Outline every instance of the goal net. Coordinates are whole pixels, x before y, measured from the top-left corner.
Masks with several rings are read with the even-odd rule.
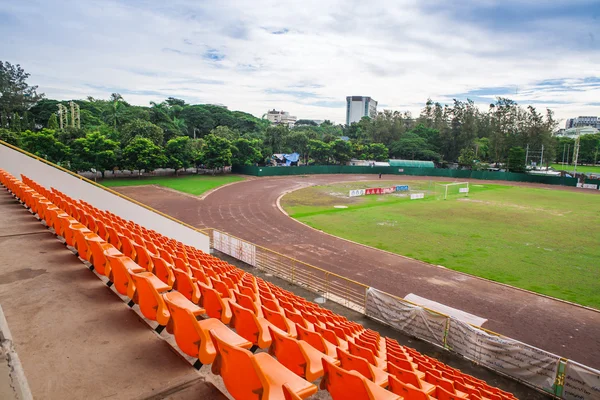
[[[445,200],[453,198],[462,197],[468,197],[469,191],[469,182],[455,182],[446,184],[438,183],[435,184],[435,189],[436,199],[441,199]]]

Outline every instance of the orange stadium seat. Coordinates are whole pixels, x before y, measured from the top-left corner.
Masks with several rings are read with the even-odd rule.
[[[170,314],[161,294],[171,289],[171,287],[163,282],[150,272],[144,271],[130,276],[135,285],[134,294],[130,296],[135,303],[139,305],[141,311],[144,316],[149,319],[158,322],[159,326],[156,330],[159,334],[168,323],[170,318]]]
[[[212,366],[213,373],[221,376],[228,391],[236,400],[277,399],[284,399],[283,385],[287,384],[290,391],[302,399],[306,398],[317,392],[317,387],[289,370],[267,353],[253,354],[249,351],[239,347],[232,346],[221,339],[216,331],[211,330],[210,334],[217,348],[218,356]]]
[[[353,355],[338,347],[336,352],[341,363],[341,367],[346,370],[354,370],[358,372],[366,378],[378,385],[384,387],[388,385],[387,373],[371,364],[364,358]]]
[[[270,326],[275,329],[279,329],[262,317],[258,317],[250,310],[234,302],[230,302],[230,306],[234,316],[232,322],[232,326],[239,335],[250,341],[256,346],[262,349],[268,348],[271,344],[272,339],[271,338],[268,327]],[[287,332],[282,333],[287,335]]]
[[[389,381],[389,385],[388,389],[392,392],[400,396],[405,400],[431,400],[434,398],[429,396],[426,392],[413,386],[410,384],[406,384],[402,382],[395,377],[391,375],[388,376]]]
[[[214,330],[222,340],[228,343],[232,346],[248,349],[252,347],[252,343],[238,335],[217,319],[213,318],[198,321],[197,317],[206,311],[191,302],[180,293],[175,291],[162,294],[172,317],[173,332],[177,345],[186,354],[199,360],[193,365],[198,368],[205,364],[212,364],[216,356],[217,352],[209,333],[210,330]]]
[[[387,372],[406,384],[410,384],[417,388],[422,390],[428,394],[431,395],[435,394],[436,386],[429,383],[419,378],[414,372],[403,369],[397,366],[391,362],[388,362],[388,367]]]
[[[402,398],[387,390],[375,384],[356,371],[348,371],[335,365],[324,358],[323,361],[324,376],[320,384],[321,389],[327,390],[330,394],[333,400],[401,400]]]
[[[374,366],[381,369],[386,370],[387,366],[386,362],[382,359],[377,357],[373,354],[373,351],[365,347],[359,345],[350,341],[348,344],[348,350],[350,354],[365,358],[366,360]]]
[[[298,335],[298,339],[305,341],[318,350],[332,358],[337,359],[337,350],[336,346],[331,343],[327,341],[318,333],[309,330],[297,324],[296,327]]]
[[[196,304],[198,304],[200,297],[200,291],[195,279],[190,276],[187,271],[183,271],[177,268],[173,268],[173,272],[175,276],[174,289],[181,293],[189,300]]]
[[[199,288],[201,293],[200,304],[206,311],[209,317],[220,319],[225,324],[229,324],[233,315],[230,307],[230,303],[228,299],[222,299],[220,295],[216,290],[201,283],[197,282]]]
[[[273,355],[289,370],[311,382],[323,376],[323,369],[321,359],[326,357],[331,363],[339,364],[339,362],[325,355],[304,341],[295,339],[288,336],[279,331],[269,327],[270,334],[272,338],[272,343],[269,349],[269,354]]]

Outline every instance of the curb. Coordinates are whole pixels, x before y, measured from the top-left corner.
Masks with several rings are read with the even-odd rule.
[[[298,190],[317,185],[309,185],[307,186],[286,191],[279,196],[276,201],[276,205],[280,212],[281,212],[293,221],[320,233],[357,245],[370,249],[379,251],[413,261],[423,265],[446,269],[458,274],[508,288],[518,290],[522,292],[534,295],[580,308],[598,313],[600,313],[600,310],[543,294],[534,292],[529,290],[494,281],[459,271],[453,270],[443,266],[432,264],[419,260],[414,259],[403,255],[380,249],[367,245],[333,235],[310,226],[300,221],[289,216],[289,215],[283,208],[280,203],[280,201],[285,195]]]
[[[8,324],[1,306],[0,307],[0,346],[5,354],[7,363],[9,368],[9,384],[14,393],[16,399],[25,400],[33,400],[33,399],[22,365],[14,348],[11,334],[9,329]]]

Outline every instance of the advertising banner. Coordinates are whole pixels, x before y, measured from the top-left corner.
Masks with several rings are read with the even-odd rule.
[[[414,193],[410,195],[410,199],[412,200],[417,199],[423,199],[425,197],[424,194],[425,193]]]
[[[553,385],[556,377],[560,357],[510,338],[492,335],[456,319],[451,317],[450,326],[446,340],[447,347],[453,351],[482,365],[527,382],[548,392],[554,393]]]
[[[409,186],[407,185],[397,185],[396,187],[396,191],[407,191],[409,190]]]
[[[600,400],[600,371],[569,360],[567,363],[565,371],[565,377],[562,398],[569,400]]]
[[[448,317],[430,312],[418,306],[409,303],[373,288],[369,288],[367,292],[367,298],[365,315],[378,320],[385,324],[418,338],[443,346],[444,344],[444,336]]]
[[[365,196],[365,189],[357,189],[355,190],[350,190],[349,195],[349,197]]]
[[[256,266],[256,249],[254,245],[236,238],[230,236],[224,233],[215,230],[213,233],[213,248],[231,256],[252,266]]]

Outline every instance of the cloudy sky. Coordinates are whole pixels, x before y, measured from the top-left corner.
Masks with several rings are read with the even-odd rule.
[[[580,115],[600,115],[600,0],[397,0],[383,1],[325,0],[281,1],[189,0],[152,1],[136,0],[0,0],[0,59],[20,64],[31,74],[30,83],[37,84],[48,97],[62,99],[93,97],[106,98],[113,92],[121,93],[129,103],[143,105],[172,96],[194,103],[219,103],[260,116],[270,108],[284,109],[301,118],[330,119],[343,124],[345,120],[345,96],[368,95],[379,101],[379,107],[418,113],[428,97],[444,103],[469,98],[485,107],[497,96],[509,97],[524,105],[552,108],[560,119]]]

